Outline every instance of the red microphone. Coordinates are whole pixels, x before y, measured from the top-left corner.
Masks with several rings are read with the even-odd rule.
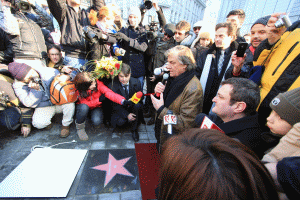
[[[137,92],[131,97],[130,101],[131,101],[136,104],[140,101],[143,95],[144,94],[140,91],[138,92]]]
[[[195,121],[196,125],[200,127],[202,129],[213,129],[218,130],[223,133],[226,133],[220,129],[213,121],[209,119],[207,115],[203,113],[201,113],[197,115]]]

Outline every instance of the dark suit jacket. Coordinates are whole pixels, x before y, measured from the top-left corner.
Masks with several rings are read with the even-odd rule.
[[[140,81],[139,83],[138,79],[131,77],[129,81],[129,99],[137,92],[142,91]],[[124,106],[114,103],[112,103],[112,113],[118,113],[120,117],[127,118],[128,114],[130,113],[128,109],[127,110]],[[117,77],[112,84],[110,82],[109,86],[114,92],[121,95],[125,97],[126,95],[121,83],[119,81]],[[139,103],[140,105],[142,101],[142,98]]]

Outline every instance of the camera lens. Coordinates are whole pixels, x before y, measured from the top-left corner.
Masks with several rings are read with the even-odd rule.
[[[146,9],[148,9],[148,10],[152,8],[152,1],[150,0],[146,0],[144,4]]]

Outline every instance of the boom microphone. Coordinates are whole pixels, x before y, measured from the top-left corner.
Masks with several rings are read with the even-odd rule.
[[[223,133],[225,132],[223,131],[211,120],[209,118],[206,114],[202,113],[201,113],[196,116],[195,121],[196,125],[200,127],[202,129],[213,129],[218,130]]]

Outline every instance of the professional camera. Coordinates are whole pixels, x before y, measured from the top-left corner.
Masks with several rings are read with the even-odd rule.
[[[31,6],[27,1],[13,0],[7,0],[5,1],[9,2],[15,7],[19,9],[24,12],[29,12],[31,10]]]
[[[143,2],[140,6],[140,9],[141,13],[145,13],[147,9],[148,10],[151,9],[153,5],[151,0],[145,0],[144,3]]]
[[[159,28],[158,27],[159,22],[155,22],[153,18],[153,16],[149,16],[149,20],[147,21],[150,21],[148,26],[146,27],[147,33],[146,31],[146,36],[147,40],[153,40],[157,38],[158,37],[163,37],[163,34],[159,32]]]
[[[287,28],[291,26],[292,24],[288,16],[287,15],[283,15],[278,19],[279,20],[275,22],[275,27],[277,28],[281,28],[279,27],[285,26]]]
[[[84,37],[89,41],[92,43],[97,43],[99,39],[103,38],[102,37],[102,31],[100,29],[91,27],[92,26],[85,26],[83,29]]]
[[[1,111],[5,109],[7,106],[8,101],[9,103],[9,96],[4,94],[3,90],[1,93],[0,91],[0,109]]]

